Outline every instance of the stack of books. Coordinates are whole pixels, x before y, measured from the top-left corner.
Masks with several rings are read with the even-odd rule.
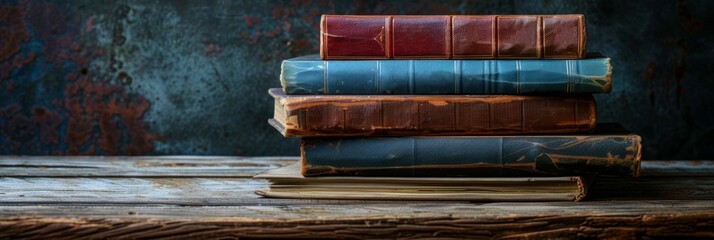
[[[596,106],[592,94],[611,92],[611,60],[598,54],[585,54],[586,31],[584,15],[425,16],[370,16],[324,15],[321,20],[320,56],[312,55],[285,60],[282,66],[281,79],[282,89],[270,89],[269,94],[275,98],[274,117],[268,122],[286,137],[301,136],[301,163],[269,171],[255,176],[269,180],[270,188],[257,193],[271,197],[346,199],[388,199],[516,201],[579,200],[586,196],[588,178],[598,175],[638,176],[642,140],[615,123],[596,124]]]

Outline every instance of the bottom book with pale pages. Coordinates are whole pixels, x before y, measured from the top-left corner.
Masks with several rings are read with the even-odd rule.
[[[366,200],[451,200],[474,201],[578,201],[584,198],[587,192],[588,178],[576,176],[545,177],[468,178],[462,177],[458,178],[370,177],[344,176],[318,177],[305,177],[301,175],[301,165],[297,162],[292,164],[258,174],[254,178],[267,180],[270,188],[258,190],[257,194],[267,197],[313,199],[343,199]]]

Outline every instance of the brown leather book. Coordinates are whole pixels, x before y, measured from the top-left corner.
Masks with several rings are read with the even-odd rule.
[[[478,135],[588,132],[594,128],[596,119],[596,106],[592,96],[526,96],[504,95],[301,95],[287,95],[279,88],[273,88],[268,91],[275,99],[274,117],[268,122],[285,136],[367,136],[371,135],[392,136],[459,135]]]
[[[542,59],[579,59],[585,57],[586,35],[585,19],[581,13],[570,15],[465,15],[397,16],[341,15],[323,15],[321,21],[321,58],[326,59]]]

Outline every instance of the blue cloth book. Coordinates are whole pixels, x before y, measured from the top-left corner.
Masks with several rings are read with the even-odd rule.
[[[311,55],[294,58],[283,61],[280,79],[284,92],[289,95],[310,95],[314,94],[339,95],[372,95],[393,94],[397,95],[472,94],[520,94],[543,93],[608,93],[611,89],[611,66],[609,58],[591,54],[586,59],[564,60],[323,60],[317,55]]]
[[[301,153],[303,165],[302,172],[304,176],[330,175],[432,177],[454,177],[461,176],[494,177],[533,176],[549,175],[553,176],[586,175],[595,174],[600,175],[637,176],[640,168],[641,144],[641,137],[628,131],[618,124],[598,124],[594,133],[581,134],[541,135],[470,136],[357,138],[353,137],[333,138],[302,138]]]

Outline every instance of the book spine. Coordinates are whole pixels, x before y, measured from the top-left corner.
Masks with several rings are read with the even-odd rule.
[[[387,16],[323,15],[321,21],[320,50],[322,59],[404,59],[408,58],[445,59],[577,59],[585,57],[586,32],[584,16],[579,14],[569,15],[505,15],[501,16],[487,15],[470,15],[450,16],[446,15],[418,16]]]
[[[380,135],[463,135],[545,133],[566,133],[591,131],[594,127],[596,118],[596,108],[594,99],[591,95],[577,96],[514,96],[508,95],[486,96],[441,95],[435,96],[359,95],[350,96],[342,95],[319,95],[297,96],[284,95],[280,89],[271,89],[270,93],[277,99],[276,108],[283,109],[284,114],[276,115],[275,119],[281,119],[285,129],[282,133],[288,136],[341,136],[348,135],[357,136]]]
[[[470,137],[418,137],[388,138],[303,138],[301,148],[304,176],[332,175],[385,176],[429,176],[438,177],[461,176],[505,176],[578,175],[598,174],[602,175],[635,176],[639,174],[640,145],[640,137],[636,135],[608,136],[564,136]]]
[[[323,61],[318,59],[308,60],[285,60],[282,65],[281,82],[286,93],[299,95],[320,94],[334,94],[355,95],[384,94],[407,95],[422,94],[426,95],[437,94],[521,94],[544,93],[606,93],[611,91],[611,70],[610,59],[602,57],[576,60],[357,60]]]

